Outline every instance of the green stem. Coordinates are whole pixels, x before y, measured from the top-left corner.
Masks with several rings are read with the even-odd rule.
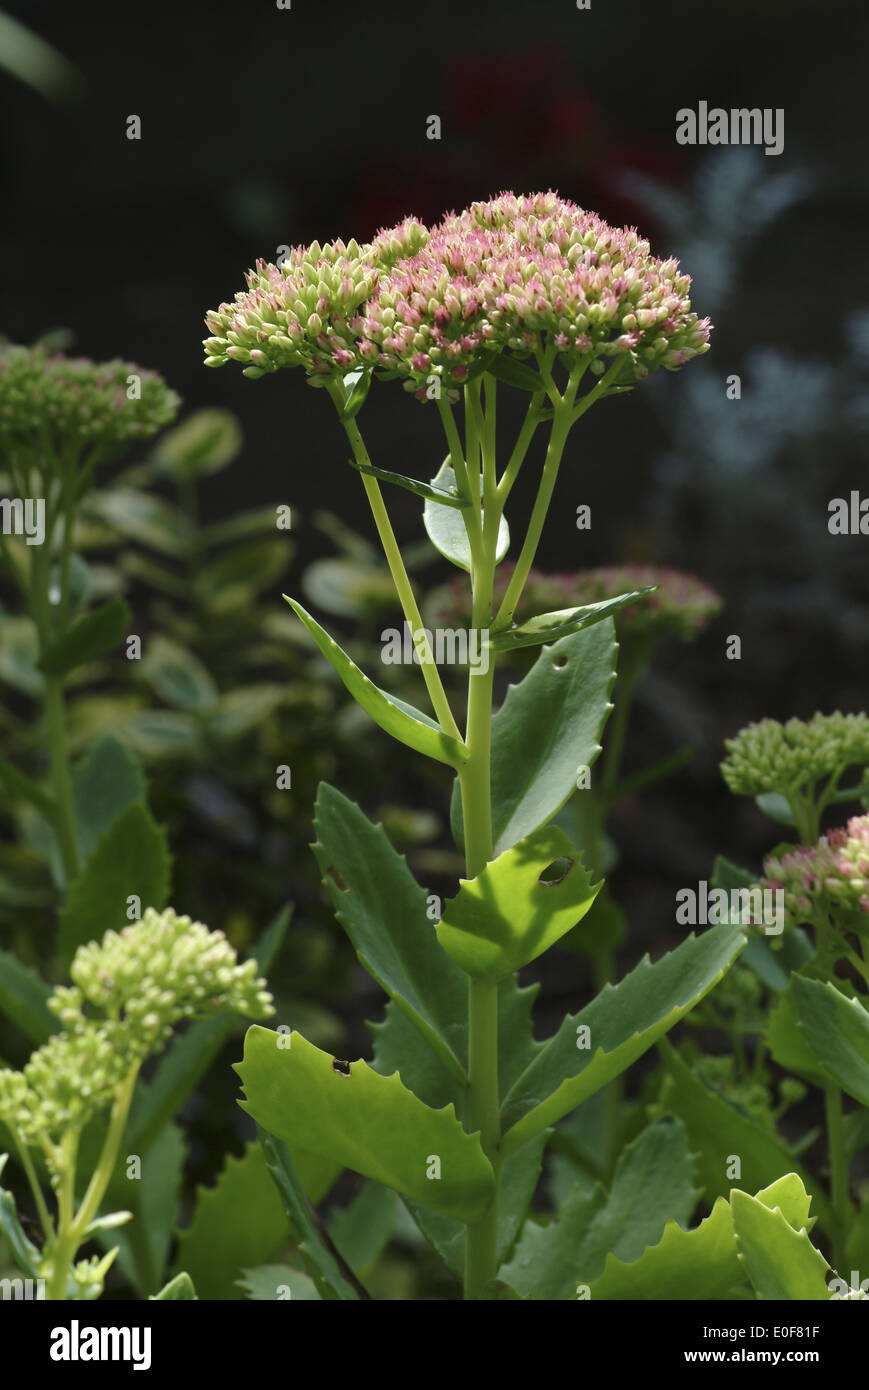
[[[829,1083],[825,1088],[825,1103],[829,1161],[831,1174],[831,1197],[835,1221],[835,1229],[833,1243],[833,1262],[839,1274],[846,1278],[846,1243],[850,1225],[851,1211],[849,1192],[849,1165],[845,1146],[841,1089],[834,1083]]]
[[[508,627],[512,620],[535,556],[551,500],[566,440],[572,424],[573,405],[577,388],[586,364],[579,364],[571,374],[567,389],[556,408],[542,475],[525,539],[511,579],[495,620],[495,629]]]
[[[361,473],[361,477],[391,574],[405,617],[411,629],[411,635],[426,631],[388,514],[377,479],[368,473]],[[427,637],[418,648],[420,656],[420,667],[435,713],[444,732],[461,741],[461,735],[453,715]],[[355,420],[343,421],[356,461],[370,467],[370,458]]]
[[[51,1250],[51,1273],[46,1284],[46,1298],[50,1301],[65,1301],[67,1297],[68,1274],[80,1242],[73,1225],[76,1160],[79,1131],[68,1131],[61,1140],[62,1170],[57,1197],[58,1210],[57,1237]]]
[[[479,1133],[482,1148],[493,1167],[495,1179],[494,1198],[482,1219],[466,1228],[465,1297],[470,1300],[480,1299],[485,1285],[497,1273],[497,1229],[500,1179],[500,1098],[498,1068],[498,984],[470,979],[468,997],[469,1041],[468,1130]],[[469,757],[459,773],[464,822],[466,873],[469,879],[478,876],[492,857],[493,841],[491,806],[491,736],[494,654],[490,651],[487,672],[470,671],[466,740]],[[487,631],[491,615],[498,514],[493,496],[484,508],[483,554],[472,546],[473,628]],[[494,466],[486,472],[493,478]]]
[[[79,872],[79,851],[67,746],[65,713],[62,677],[46,677],[43,700],[48,730],[48,740],[51,770],[56,806],[55,827],[67,885],[77,877]]]
[[[46,1202],[34,1166],[27,1148],[11,1120],[7,1119],[6,1124],[13,1138],[21,1165],[27,1177],[34,1199],[41,1226],[46,1239],[52,1239],[54,1233]]]
[[[118,1151],[124,1132],[141,1063],[137,1061],[131,1068],[117,1092],[111,1115],[109,1126],[99,1159],[72,1225],[80,1242],[87,1227],[96,1216],[107,1189],[115,1171]]]

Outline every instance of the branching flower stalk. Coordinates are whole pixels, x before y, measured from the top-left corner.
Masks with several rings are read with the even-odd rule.
[[[75,662],[63,647],[77,614],[72,575],[73,543],[79,504],[92,483],[96,468],[123,455],[134,443],[151,437],[174,418],[180,401],[157,374],[120,360],[99,364],[34,348],[11,346],[0,349],[0,468],[17,495],[6,500],[22,519],[41,510],[41,533],[26,537],[0,528],[0,552],[20,591],[37,635],[39,665],[44,678],[41,695],[53,795],[46,797],[36,783],[0,760],[0,781],[35,803],[55,829],[66,883],[77,877],[80,867],[69,766],[64,692],[68,667]],[[88,614],[89,631],[78,635],[86,648],[99,631],[119,642],[123,610],[119,603]]]
[[[130,1219],[129,1211],[98,1216],[116,1171],[138,1073],[146,1058],[162,1050],[179,1020],[230,1011],[251,1018],[264,1018],[273,1012],[271,998],[251,959],[240,966],[225,936],[168,909],[160,913],[148,908],[142,920],[78,949],[70,967],[72,986],[57,986],[47,1002],[62,1028],[34,1052],[22,1071],[0,1070],[0,1118],[12,1135],[19,1160],[30,1185],[45,1241],[41,1254],[32,1246],[30,1276],[45,1279],[47,1299],[97,1298],[118,1249],[74,1263],[79,1248],[100,1230],[111,1229]],[[78,1191],[79,1140],[86,1126],[108,1109],[110,1113],[100,1153],[83,1194]],[[56,1218],[52,1218],[34,1159],[42,1164],[56,1199]]]
[[[467,879],[478,879],[493,858],[491,751],[496,645],[518,626],[513,619],[537,553],[570,430],[593,404],[630,387],[660,366],[673,370],[708,349],[709,323],[690,311],[689,282],[674,260],[660,261],[633,229],[617,229],[551,192],[519,198],[509,193],[447,216],[431,231],[411,217],[363,246],[354,241],[296,248],[279,267],[259,261],[236,299],[207,315],[206,366],[239,361],[250,378],[300,364],[313,386],[325,386],[344,425],[416,651],[439,728],[450,740],[461,793]],[[462,556],[443,551],[471,576],[471,627],[489,655],[484,667],[470,669],[464,737],[449,704],[382,496],[379,478],[425,495],[429,504],[460,511],[467,545]],[[498,981],[469,974],[465,1130],[477,1135],[495,1176],[493,1199],[478,1219],[466,1222],[465,1298],[480,1299],[496,1273],[502,1114],[498,1069]],[[444,468],[431,485],[374,468],[356,420],[372,378],[397,379],[422,402],[435,401],[449,451]],[[541,422],[551,424],[537,495],[512,577],[495,612],[494,587],[503,510]],[[499,477],[496,455],[498,381],[531,394],[525,421]],[[453,411],[464,402],[463,438]],[[588,374],[596,384],[580,392]]]

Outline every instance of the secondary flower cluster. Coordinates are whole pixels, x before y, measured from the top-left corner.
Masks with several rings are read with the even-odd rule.
[[[157,373],[118,359],[98,364],[86,358],[69,358],[61,354],[49,355],[40,347],[0,346],[0,446],[41,447],[46,441],[53,448],[75,446],[78,453],[87,446],[100,446],[110,453],[136,440],[149,438],[175,418],[180,400]]]
[[[68,1130],[79,1129],[108,1104],[131,1069],[166,1042],[175,1022],[227,1010],[252,1018],[264,1018],[273,1012],[271,997],[252,960],[240,965],[225,936],[168,909],[161,913],[149,908],[141,921],[78,949],[71,965],[72,986],[57,986],[47,1003],[63,1027],[33,1054],[22,1072],[0,1071],[0,1118],[15,1127],[25,1144],[43,1146],[51,1160],[52,1149]],[[88,1006],[102,1016],[90,1017]]]
[[[530,569],[516,615],[518,623],[535,614],[593,603],[633,590],[658,585],[656,591],[619,611],[614,617],[620,639],[648,637],[651,641],[670,633],[687,642],[694,638],[721,609],[723,601],[714,589],[695,576],[666,567],[631,564],[549,574]],[[466,585],[458,579],[432,594],[430,604],[440,626],[459,621],[468,622],[470,612]],[[507,561],[495,573],[494,604],[496,609],[506,591],[515,566]]]
[[[851,818],[845,827],[836,828],[823,835],[813,847],[802,847],[765,859],[761,888],[783,891],[786,916],[791,922],[811,922],[818,913],[837,907],[850,911],[869,912],[869,814]]]
[[[206,365],[218,366],[236,358],[254,378],[283,366],[301,365],[311,374],[341,374],[367,364],[399,377],[423,399],[432,374],[454,389],[504,350],[526,357],[547,338],[569,365],[582,357],[598,373],[614,355],[624,357],[623,381],[645,376],[660,366],[674,369],[707,350],[710,324],[691,311],[689,277],[679,272],[678,261],[656,258],[634,228],[613,228],[596,215],[551,192],[524,197],[506,193],[447,216],[430,232],[411,217],[362,248],[354,241],[298,248],[278,267],[260,260],[247,277],[248,289],[207,315]]]
[[[781,794],[826,775],[837,773],[854,764],[869,762],[869,718],[864,714],[844,714],[836,712],[829,715],[815,714],[809,722],[793,718],[784,724],[770,718],[750,724],[725,743],[729,755],[721,765],[721,772],[730,790],[738,794],[753,796],[774,791]]]

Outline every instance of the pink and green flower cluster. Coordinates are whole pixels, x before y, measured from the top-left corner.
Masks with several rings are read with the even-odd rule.
[[[524,358],[549,344],[569,368],[580,360],[599,374],[614,356],[624,358],[623,382],[641,378],[662,365],[673,370],[708,349],[710,324],[691,311],[690,280],[674,259],[660,260],[633,228],[613,228],[596,215],[550,192],[523,197],[507,193],[447,216],[430,231],[411,218],[361,248],[355,241],[296,249],[279,267],[260,261],[248,277],[248,289],[207,315],[206,365],[219,366],[232,359],[243,362],[247,376],[258,376],[283,366],[302,365],[309,374],[337,374],[366,365],[399,378],[422,399],[433,374],[452,390],[492,363],[492,355],[507,352]]]
[[[835,828],[819,838],[816,845],[809,847],[802,846],[777,856],[770,856],[764,862],[764,875],[760,885],[763,889],[783,890],[786,917],[794,923],[807,923],[837,907],[847,911],[869,912],[869,814],[850,818],[845,827]]]

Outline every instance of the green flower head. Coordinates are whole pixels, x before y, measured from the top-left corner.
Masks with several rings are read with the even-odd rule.
[[[849,766],[869,761],[869,718],[864,714],[844,714],[836,712],[829,715],[815,714],[809,722],[791,718],[785,725],[771,718],[750,724],[725,743],[729,755],[721,765],[721,772],[730,790],[740,795],[755,796],[771,792],[784,794],[797,787],[840,772]]]
[[[86,359],[48,353],[41,347],[0,346],[0,447],[52,450],[61,455],[93,448],[106,457],[114,457],[134,442],[151,437],[175,418],[180,400],[157,373],[120,359],[98,364]]]

